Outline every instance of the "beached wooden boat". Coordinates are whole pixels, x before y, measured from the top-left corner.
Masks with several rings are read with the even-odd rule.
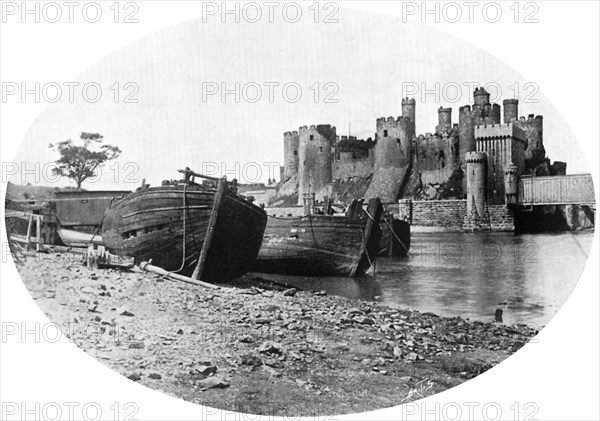
[[[362,276],[374,262],[379,252],[381,233],[379,222],[383,210],[379,199],[374,199],[369,204],[367,211],[358,216],[338,216],[307,214],[306,216],[294,218],[269,217],[262,246],[252,272],[275,273],[298,276]]]
[[[231,280],[246,273],[258,254],[266,224],[266,212],[238,194],[235,183],[203,176],[187,169],[179,171],[185,174],[184,181],[165,183],[159,187],[145,187],[113,203],[107,211],[102,227],[102,235],[105,245],[111,253],[134,257],[137,263],[147,261],[168,271],[176,272],[209,282],[219,282]],[[202,177],[210,180],[199,185],[194,182],[195,177]]]
[[[380,256],[395,257],[404,257],[408,255],[410,248],[411,241],[410,224],[406,221],[394,218],[394,217],[390,215],[382,218],[380,224],[382,231],[381,245],[379,254]]]

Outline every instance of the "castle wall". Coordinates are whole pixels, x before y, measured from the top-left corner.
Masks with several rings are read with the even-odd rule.
[[[484,229],[494,231],[514,231],[514,212],[503,205],[490,205],[488,210],[489,214],[489,221],[483,226],[475,221],[467,219],[467,200],[434,200],[420,201],[402,200],[397,204],[387,205],[386,210],[401,219],[405,218],[411,225],[411,232],[466,232],[479,229]]]
[[[446,182],[450,177],[459,164],[459,146],[458,133],[454,132],[449,135],[422,135],[417,138],[415,146],[415,173],[420,174],[423,185],[433,184]]]
[[[352,152],[340,152],[340,158],[333,162],[333,180],[345,180],[357,177],[366,177],[370,175],[374,172],[374,167],[375,155],[373,150],[369,150],[367,158],[359,159],[354,159]]]

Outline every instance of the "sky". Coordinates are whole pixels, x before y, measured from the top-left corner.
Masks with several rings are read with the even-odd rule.
[[[244,182],[264,181],[279,176],[274,164],[283,164],[283,133],[305,125],[333,124],[340,136],[349,134],[363,138],[374,136],[376,118],[401,115],[401,98],[411,89],[416,90],[416,133],[433,132],[437,123],[437,109],[441,106],[453,108],[453,122],[458,123],[458,107],[472,102],[472,83],[492,84],[490,91],[498,104],[507,98],[519,97],[519,115],[544,115],[544,143],[550,160],[566,161],[568,173],[587,172],[584,156],[567,123],[539,91],[511,67],[481,49],[441,31],[416,23],[404,23],[391,16],[341,9],[336,24],[314,23],[310,18],[291,24],[281,20],[246,23],[193,20],[150,35],[118,50],[98,62],[77,79],[81,84],[96,83],[102,88],[102,97],[95,103],[84,101],[79,94],[72,103],[64,96],[58,103],[48,105],[23,140],[16,162],[32,166],[37,162],[43,166],[57,159],[57,154],[47,147],[50,143],[77,138],[81,132],[99,132],[107,143],[118,146],[123,152],[117,161],[103,168],[98,180],[82,184],[87,189],[134,189],[143,179],[154,186],[164,179],[178,178],[177,169],[187,167],[213,175],[226,175]],[[233,95],[208,94],[222,88],[240,92],[239,103]],[[19,183],[25,179],[18,173],[12,181]],[[138,103],[125,103],[127,94],[131,96]],[[39,184],[53,185],[42,178]],[[496,87],[501,87],[501,96],[496,95]],[[257,85],[263,95],[257,99]],[[65,179],[55,185],[69,185]],[[93,98],[95,90],[87,91]]]

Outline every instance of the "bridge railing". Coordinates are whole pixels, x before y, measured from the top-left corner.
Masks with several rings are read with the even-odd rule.
[[[550,205],[573,204],[595,204],[594,189],[591,174],[573,174],[575,175],[555,176],[544,176],[540,177],[530,176],[523,176],[519,178],[518,185],[518,203],[522,205]]]

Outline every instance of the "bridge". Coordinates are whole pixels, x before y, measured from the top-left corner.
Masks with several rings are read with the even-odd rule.
[[[517,203],[522,206],[563,205],[579,205],[595,207],[595,199],[593,182],[591,174],[573,174],[575,175],[553,176],[543,176],[539,177],[529,176],[521,176],[518,181],[518,198]]]

